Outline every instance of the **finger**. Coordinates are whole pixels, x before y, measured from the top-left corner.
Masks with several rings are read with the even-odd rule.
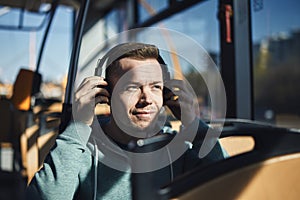
[[[108,85],[106,81],[104,81],[104,79],[100,77],[88,77],[90,78],[86,78],[78,88],[75,95],[82,96],[86,95],[92,92],[90,91],[93,90],[96,88],[103,88]],[[97,90],[93,92],[97,92],[95,94],[99,92],[98,90]]]
[[[180,96],[174,95],[172,92],[172,95],[170,95],[164,96],[164,102],[169,101],[177,101],[179,97]]]
[[[169,107],[174,107],[175,106],[176,107],[180,107],[180,104],[177,98],[177,100],[170,100],[172,99],[165,101],[164,104],[165,105]]]
[[[165,96],[165,100],[177,100],[179,99],[181,101],[186,102],[187,100],[190,101],[189,98],[190,100],[190,95],[184,91],[182,90],[178,90],[173,92],[171,93],[173,94],[168,94]]]
[[[110,97],[110,94],[106,88],[100,87],[95,87],[97,88],[93,88],[94,97],[95,96],[101,96]]]
[[[181,80],[172,80],[169,85],[170,85],[173,95],[171,98],[175,99],[175,100],[179,98],[179,100],[184,102],[191,103],[193,100],[194,94],[191,90],[193,89],[191,88],[188,89],[188,88],[185,82]],[[170,94],[168,94],[165,96],[170,98]]]
[[[97,88],[97,87],[90,90],[84,94],[76,94],[75,101],[80,101],[82,103],[90,103],[92,102],[101,103],[101,101],[99,102],[97,101],[103,97],[107,99],[111,98],[110,97],[110,95],[108,91],[104,88]],[[106,103],[107,101],[108,100],[103,101]],[[97,98],[99,99],[96,99]]]
[[[92,77],[88,77],[84,79],[77,89],[77,91],[83,91],[88,89],[89,88],[91,89],[96,87],[103,86],[107,86],[107,82],[101,77],[93,76]]]
[[[96,81],[100,79],[100,77],[94,76],[90,76],[92,77],[87,77],[83,79],[83,80],[78,87],[77,90],[81,89],[85,84],[86,86],[89,82],[93,81]]]
[[[163,90],[163,96],[165,100],[167,100],[171,98],[171,97],[175,95],[170,89],[165,87]]]
[[[186,95],[191,96],[191,94],[192,94],[190,90],[188,90],[188,88],[185,82],[186,81],[178,80],[172,80],[170,81],[165,84],[165,88],[167,88],[166,90],[172,91],[173,95],[182,96],[187,96],[184,94],[188,94]],[[166,97],[171,96],[170,94],[166,94]]]

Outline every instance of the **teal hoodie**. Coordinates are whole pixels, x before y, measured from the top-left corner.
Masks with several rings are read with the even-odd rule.
[[[92,131],[90,127],[82,123],[76,122],[72,122],[63,133],[59,134],[52,149],[45,159],[43,166],[35,175],[26,190],[26,196],[27,200],[44,199],[62,200],[81,199],[87,200],[94,199],[107,199],[111,200],[116,199],[132,199],[131,175],[130,166],[125,152],[120,148],[111,152],[108,157],[94,144],[90,137]],[[176,177],[195,167],[196,165],[208,163],[223,159],[226,155],[217,142],[212,151],[203,159],[198,159],[198,153],[202,143],[201,138],[196,138],[192,148],[188,149],[179,159],[162,169],[157,171],[154,179],[152,185],[156,185],[157,189],[171,181]],[[117,161],[119,165],[123,165],[126,170],[120,171],[103,164],[105,159]],[[200,120],[196,120],[193,124],[198,126],[198,134],[207,132],[208,126]],[[188,132],[189,128],[184,131]]]

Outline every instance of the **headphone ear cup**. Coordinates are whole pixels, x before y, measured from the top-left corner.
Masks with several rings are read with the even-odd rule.
[[[108,91],[109,95],[108,99],[109,99],[108,105],[112,105],[111,104],[112,90],[109,83],[107,82],[108,84],[109,85],[105,86],[105,89]],[[108,81],[106,80],[105,78],[105,81]]]
[[[157,59],[157,61],[158,61],[160,65],[162,70],[163,76],[164,81],[169,81],[171,79],[169,69],[168,71],[168,67],[161,56],[160,54]]]
[[[169,98],[170,95],[171,97],[173,93],[172,92],[170,89],[164,86],[163,89],[163,105],[165,105],[165,100],[166,102]]]

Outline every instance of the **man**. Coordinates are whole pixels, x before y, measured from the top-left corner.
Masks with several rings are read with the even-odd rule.
[[[115,47],[107,53],[99,63],[100,72],[95,71],[97,76],[89,77],[83,80],[74,95],[73,112],[73,119],[64,132],[59,135],[53,148],[45,160],[43,167],[40,171],[36,173],[27,190],[28,199],[124,199],[139,198],[138,191],[132,191],[132,187],[141,186],[141,180],[148,184],[149,188],[141,187],[141,191],[155,193],[156,190],[197,165],[206,163],[223,158],[223,154],[218,143],[207,157],[200,160],[197,156],[208,126],[196,117],[194,101],[186,84],[179,80],[170,80],[167,69],[159,54],[159,50],[153,45],[137,43],[125,43]],[[188,146],[186,141],[179,140],[176,145],[175,151],[171,151],[173,145],[169,138],[163,145],[168,147],[148,145],[148,149],[138,148],[145,145],[145,141],[156,145],[158,143],[147,140],[160,141],[169,133],[164,133],[163,128],[166,121],[162,114],[165,106],[169,108],[175,117],[182,122],[184,129],[175,135],[170,134],[174,139],[179,137],[188,138],[195,132],[195,142],[191,141]],[[100,120],[100,125],[94,116],[95,105],[99,103],[108,103],[111,107],[111,114],[108,120]],[[105,70],[105,79],[99,75]],[[165,149],[158,156],[156,152],[160,152],[161,148]],[[155,156],[147,157],[153,151]]]

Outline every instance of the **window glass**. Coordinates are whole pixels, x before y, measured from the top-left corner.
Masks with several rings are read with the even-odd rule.
[[[78,73],[76,79],[76,84],[78,84],[86,77],[94,74],[95,67],[98,59],[100,59],[109,46],[113,44],[107,44],[107,40],[114,35],[118,34],[120,28],[121,20],[120,22],[121,9],[113,9],[103,18],[98,20],[92,27],[88,28],[82,39],[80,52],[79,61]]]
[[[68,66],[69,66],[73,29],[72,23],[73,17],[73,10],[68,7],[63,6],[59,6],[55,14],[45,46],[40,65],[39,71],[42,75],[43,82],[41,88],[42,97],[48,98],[52,97],[61,99],[62,98]],[[0,90],[1,95],[8,97],[12,94],[12,86],[21,67],[35,71],[43,37],[47,23],[46,22],[40,30],[25,31],[11,30],[0,28],[0,37],[1,42],[0,49],[1,53],[0,70],[0,81],[1,85]],[[18,10],[12,9],[0,16],[0,24],[14,26],[18,25],[19,21],[19,17]],[[40,25],[43,17],[33,13],[27,12],[24,15],[24,26],[35,26]]]
[[[144,22],[145,21],[151,17],[153,15],[159,12],[168,7],[168,0],[159,0],[161,1],[153,0],[142,0],[138,1],[138,9],[139,19],[138,19],[140,23]]]
[[[278,1],[264,0],[252,0],[252,24],[253,46],[254,84],[254,94],[255,118],[258,120],[268,121],[279,125],[299,128],[300,120],[299,94],[300,84],[300,60],[299,56],[300,48],[300,15],[299,11],[300,7],[300,2],[296,0]]]
[[[110,12],[109,13],[105,18],[105,22],[107,31],[109,34],[109,35],[118,33],[119,29],[118,28],[118,24],[120,24],[119,17],[117,16],[121,13],[117,12],[121,10],[118,9],[115,9]]]
[[[201,110],[200,117],[210,119],[212,115],[211,110],[211,96],[218,98],[218,86],[220,83],[217,78],[211,78],[209,84],[202,79],[208,79],[208,76],[214,76],[209,71],[208,65],[215,65],[215,68],[219,66],[220,45],[219,42],[219,30],[218,32],[219,23],[217,17],[218,0],[213,0],[211,1],[206,1],[195,5],[190,8],[162,21],[154,26],[166,29],[171,32],[176,31],[198,44],[201,47],[199,52],[187,43],[189,42],[182,41],[175,38],[168,38],[168,31],[164,31],[165,39],[169,41],[169,46],[175,43],[178,49],[173,49],[179,53],[180,67],[184,76],[189,82],[193,88],[197,96]],[[185,60],[184,56],[180,55],[180,52],[188,52],[189,56],[187,57],[193,57],[196,61],[197,65],[200,66],[200,72],[194,70],[190,63]],[[216,89],[213,91],[209,91],[206,84],[215,85]],[[167,58],[167,62],[174,66],[174,58]],[[201,56],[204,50],[209,56],[209,58]],[[216,113],[212,114],[216,117],[222,117]]]
[[[15,9],[7,7],[0,6],[0,26],[12,26],[16,27],[20,26],[27,27],[35,27],[37,28],[42,25],[43,22],[45,21],[46,15],[41,13],[37,13],[26,11],[22,12],[21,13],[19,9]]]

